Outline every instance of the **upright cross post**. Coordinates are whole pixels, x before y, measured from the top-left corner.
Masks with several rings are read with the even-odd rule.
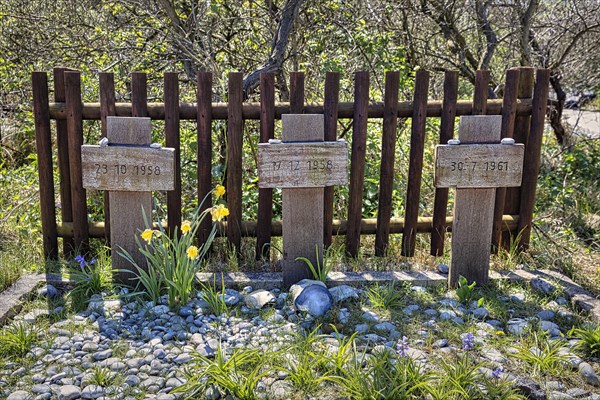
[[[492,231],[496,187],[520,186],[523,166],[524,145],[515,145],[513,139],[503,140],[503,144],[499,144],[501,133],[501,116],[462,116],[460,120],[458,141],[449,141],[449,145],[436,146],[435,187],[456,187],[454,207],[454,217],[452,229],[452,255],[449,276],[449,284],[452,288],[457,284],[459,276],[464,276],[468,282],[475,282],[479,285],[487,284],[489,274],[490,247]]]
[[[310,260],[316,269],[318,262],[322,262],[323,242],[323,205],[324,187],[347,183],[347,144],[343,142],[324,142],[324,115],[296,114],[283,114],[282,119],[282,141],[272,141],[259,144],[259,188],[281,187],[283,191],[283,285],[288,287],[302,279],[310,277],[309,269],[303,261],[294,261],[298,257],[304,257]]]
[[[145,258],[138,250],[136,237],[146,227],[145,220],[151,225],[152,197],[151,190],[174,190],[175,153],[173,148],[151,147],[151,125],[150,118],[140,117],[107,117],[107,133],[108,145],[82,145],[82,171],[84,187],[92,189],[108,190],[109,194],[112,255],[112,268],[118,270],[117,281],[131,285],[135,270],[119,253],[122,249],[127,251],[141,268],[146,268]]]

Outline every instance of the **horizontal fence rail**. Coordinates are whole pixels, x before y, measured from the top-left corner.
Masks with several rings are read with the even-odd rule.
[[[489,71],[477,71],[473,100],[458,100],[458,72],[447,71],[444,78],[444,97],[442,101],[428,100],[429,72],[417,71],[413,101],[399,101],[399,72],[387,72],[383,102],[374,102],[369,99],[369,74],[361,71],[355,74],[354,102],[339,102],[340,73],[326,73],[324,103],[305,103],[304,73],[296,72],[290,74],[290,102],[275,103],[275,76],[270,73],[260,75],[260,103],[243,103],[242,74],[229,73],[227,103],[212,103],[213,76],[208,72],[198,72],[196,104],[179,102],[179,84],[176,73],[164,73],[164,101],[149,103],[146,73],[131,73],[131,103],[115,103],[114,74],[100,73],[99,103],[82,103],[81,98],[81,78],[79,72],[63,68],[54,69],[54,102],[49,100],[48,77],[45,72],[33,72],[32,79],[45,257],[56,258],[58,254],[58,237],[63,238],[63,252],[68,255],[87,248],[89,238],[108,238],[110,230],[108,201],[105,193],[105,222],[87,221],[87,194],[81,183],[81,145],[83,141],[83,121],[101,120],[101,133],[106,136],[106,116],[144,116],[165,121],[165,141],[167,146],[175,148],[176,156],[175,190],[167,192],[167,230],[171,232],[181,223],[181,200],[180,120],[195,120],[197,132],[197,193],[200,200],[212,189],[212,121],[227,120],[227,157],[226,164],[227,202],[231,212],[226,223],[219,223],[219,235],[226,236],[239,253],[242,237],[256,237],[256,258],[263,256],[272,236],[281,236],[281,221],[272,221],[273,189],[258,189],[258,212],[256,221],[242,221],[242,149],[245,120],[260,120],[258,141],[264,143],[274,137],[274,121],[289,113],[325,114],[325,141],[337,140],[338,119],[352,119],[352,142],[348,220],[333,220],[333,188],[326,188],[324,199],[324,242],[329,245],[333,235],[346,235],[346,252],[353,257],[359,253],[361,235],[375,234],[375,255],[386,255],[390,234],[402,234],[402,255],[410,257],[414,255],[416,233],[429,233],[431,240],[430,251],[433,256],[443,255],[445,233],[451,231],[452,217],[447,215],[448,189],[436,189],[433,210],[427,210],[432,217],[419,216],[420,193],[427,117],[440,118],[439,143],[444,144],[453,137],[456,116],[465,115],[502,115],[502,137],[511,137],[526,146],[526,167],[521,188],[497,189],[494,217],[493,251],[510,245],[510,238],[519,232],[520,248],[528,247],[534,205],[550,71],[525,67],[506,71],[505,97],[501,100],[488,100]],[[365,177],[365,145],[368,141],[368,122],[373,119],[382,121],[382,142],[377,219],[362,219],[362,195]],[[409,172],[407,178],[406,205],[403,218],[392,216],[392,187],[398,176],[394,176],[394,163],[398,118],[411,119]],[[61,222],[57,222],[53,175],[52,122],[54,119],[60,183]],[[199,239],[203,241],[210,229],[210,220],[198,232]],[[202,207],[211,207],[210,199]]]

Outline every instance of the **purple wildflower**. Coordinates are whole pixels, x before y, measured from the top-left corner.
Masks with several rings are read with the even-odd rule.
[[[462,342],[462,346],[463,350],[472,350],[474,347],[474,336],[473,334],[469,332],[463,337]]]
[[[89,264],[92,265],[94,265],[96,263],[96,259],[94,258],[92,258]]]
[[[492,374],[493,378],[498,379],[502,378],[501,377],[501,373],[504,371],[502,367],[496,367],[492,372]]]
[[[396,349],[397,354],[401,357],[405,357],[407,355],[406,352],[409,348],[408,343],[408,338],[405,336],[403,336],[402,339],[397,342]]]
[[[79,255],[75,257],[75,261],[78,262],[80,267],[82,267],[87,266],[87,262],[85,261],[85,257],[81,255]]]

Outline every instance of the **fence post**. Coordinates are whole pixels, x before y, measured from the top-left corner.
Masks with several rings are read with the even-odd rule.
[[[106,118],[109,116],[116,116],[115,101],[115,95],[114,74],[110,73],[99,73],[100,95],[100,103],[101,121],[102,137],[107,137],[107,127]],[[104,204],[105,240],[108,246],[110,246],[110,204],[108,191],[104,191]]]
[[[530,131],[525,150],[521,197],[521,201],[518,225],[518,231],[520,235],[518,246],[519,250],[527,250],[529,247],[533,215],[535,204],[536,187],[540,166],[541,150],[548,97],[550,73],[550,69],[538,69],[536,75],[536,80],[535,84],[530,127]]]
[[[89,236],[87,214],[86,191],[83,187],[82,176],[81,153],[81,147],[83,143],[83,129],[82,112],[81,89],[81,80],[79,71],[65,71],[65,93],[67,116],[67,123],[69,154],[70,170],[71,193],[73,212],[73,220],[74,242],[75,248],[82,253],[87,253],[89,245],[88,240]]]
[[[362,198],[364,183],[364,174],[366,151],[366,143],[368,120],[369,86],[369,73],[363,71],[355,73],[355,86],[354,105],[353,126],[349,192],[349,201],[346,240],[346,253],[352,257],[357,257],[360,244],[360,238],[362,210]]]
[[[338,109],[339,96],[340,74],[336,72],[327,72],[325,84],[324,103],[324,125],[325,129],[324,136],[324,141],[335,141],[337,137]],[[332,229],[333,215],[334,187],[324,187],[324,232],[323,239],[325,248],[329,247],[332,242],[333,227]]]
[[[47,74],[44,72],[32,72],[32,79],[33,105],[35,121],[36,141],[38,160],[38,170],[40,193],[40,210],[42,226],[44,257],[47,259],[58,259],[57,227],[56,222],[54,195],[54,186],[52,160],[52,143],[51,139]]]
[[[272,194],[273,190],[270,188],[261,188],[258,193],[258,207],[256,233],[256,247],[255,252],[256,256],[256,260],[269,257],[270,252],[272,211],[273,206],[272,201]],[[274,92],[274,73],[260,73],[260,143],[268,143],[269,139],[274,139],[275,90]]]
[[[242,197],[242,138],[243,130],[242,107],[243,94],[242,89],[242,73],[236,72],[230,72],[228,78],[228,109],[227,132],[227,202],[230,213],[227,219],[227,237],[236,250],[239,259],[241,255],[241,241]]]
[[[208,72],[197,72],[197,179],[198,201],[202,211],[212,207],[212,199],[208,195],[212,188],[212,80],[212,73]],[[200,243],[205,243],[208,238],[212,226],[212,222],[210,218],[204,218],[198,232],[198,238]],[[199,203],[205,198],[203,205]]]
[[[519,69],[511,69],[506,71],[502,111],[502,119],[501,138],[513,138],[514,134],[515,121],[516,115],[518,86],[520,73]],[[499,187],[496,190],[492,239],[492,253],[497,254],[501,242],[502,234],[502,220],[504,212],[507,187]]]
[[[399,72],[391,72],[386,72],[384,102],[383,130],[381,163],[380,164],[380,178],[379,199],[377,221],[377,229],[375,243],[375,255],[380,257],[385,255],[388,246],[390,221],[392,213],[392,196],[394,177],[395,149],[397,132],[398,98],[399,98]]]
[[[413,103],[410,150],[410,161],[406,200],[405,207],[405,222],[402,239],[402,256],[413,257],[415,249],[420,196],[420,189],[422,174],[426,119],[427,113],[427,102],[429,79],[429,72],[424,70],[419,70],[416,74],[415,89]]]
[[[57,146],[60,188],[61,216],[62,222],[73,222],[73,214],[71,194],[70,168],[67,123],[66,119],[56,119]],[[69,69],[63,68],[56,68],[53,70],[54,82],[54,100],[58,103],[65,103],[65,86],[64,73]],[[73,237],[63,237],[63,253],[66,258],[72,255],[75,247]]]
[[[447,144],[448,140],[453,138],[456,113],[456,104],[458,92],[458,80],[459,76],[458,71],[446,71],[444,79],[444,95],[442,113],[440,127],[440,144]],[[444,252],[444,245],[446,229],[447,204],[448,200],[448,188],[436,188],[434,200],[433,225],[431,236],[431,245],[430,254],[434,256],[442,256]]]
[[[177,72],[166,72],[164,75],[164,91],[165,113],[165,124],[166,146],[175,149],[175,163],[174,190],[167,192],[167,211],[168,231],[170,236],[173,237],[176,228],[181,226],[181,211],[182,205],[181,194],[182,196],[181,183],[180,134],[179,132],[180,124],[179,85]]]

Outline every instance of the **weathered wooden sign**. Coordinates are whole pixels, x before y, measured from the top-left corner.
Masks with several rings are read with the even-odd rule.
[[[108,145],[99,146],[93,145],[82,145],[83,187],[109,191],[110,219],[110,242],[113,250],[111,256],[113,269],[119,270],[117,278],[121,283],[134,283],[130,280],[136,276],[131,271],[135,268],[117,253],[121,248],[130,253],[140,268],[146,268],[145,257],[139,252],[135,238],[145,227],[145,220],[151,222],[152,190],[173,190],[174,184],[175,152],[170,148],[150,148],[151,136],[151,127],[150,118],[134,117],[107,117],[107,135]]]
[[[346,142],[276,143],[259,143],[258,162],[258,168],[260,177],[259,188],[274,188],[321,187],[338,185],[347,183],[347,176],[348,154]]]
[[[82,170],[84,187],[98,190],[121,191],[165,191],[174,189],[174,181],[175,153],[173,148],[153,148],[146,146],[127,147],[120,145],[101,146],[97,145],[83,145],[82,150]]]
[[[507,145],[503,144],[463,144],[459,145],[436,145],[435,161],[436,160],[434,180],[435,187],[446,188],[452,187],[461,188],[483,188],[519,186],[522,178],[524,148],[522,144]]]
[[[522,145],[512,144],[490,144],[490,142],[500,142],[501,134],[501,116],[461,116],[459,127],[459,144],[441,145],[436,147],[436,158],[435,183],[436,187],[456,187],[452,233],[452,250],[449,283],[451,287],[456,286],[459,276],[464,276],[470,282],[475,282],[479,285],[485,285],[489,278],[489,263],[496,187],[521,186],[524,150]]]
[[[283,259],[283,284],[288,287],[304,278],[312,278],[307,265],[302,261],[294,261],[298,257],[306,257],[317,267],[317,256],[322,262],[324,221],[323,217],[324,201],[324,186],[347,184],[347,144],[343,142],[324,142],[324,115],[284,114],[282,118],[282,143],[261,144],[258,149],[259,165],[259,187],[263,188],[282,187],[283,202],[282,211]]]

